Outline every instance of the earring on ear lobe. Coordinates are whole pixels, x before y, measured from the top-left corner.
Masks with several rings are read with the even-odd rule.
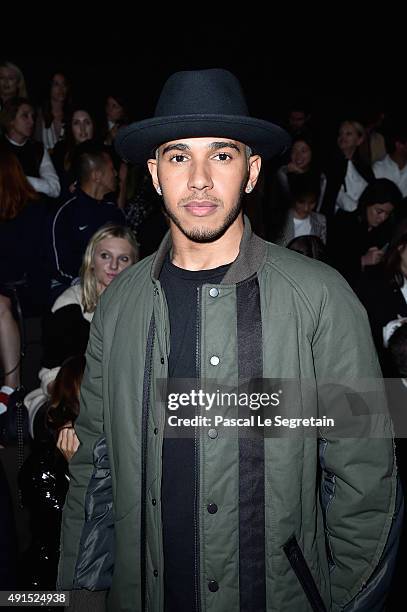
[[[158,194],[161,195],[162,195],[162,191],[160,187],[158,185],[157,189],[156,189]]]
[[[253,186],[250,184],[248,184],[246,188],[246,193],[251,193],[253,189]]]

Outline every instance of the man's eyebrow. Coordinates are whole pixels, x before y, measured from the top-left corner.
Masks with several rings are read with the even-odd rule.
[[[239,148],[234,142],[228,141],[214,141],[208,145],[208,148],[212,150],[217,150],[227,148],[231,148],[236,150],[240,155],[241,151]],[[175,143],[165,147],[162,152],[162,156],[169,152],[174,151],[190,151],[189,145],[182,143]]]
[[[182,143],[175,143],[165,147],[162,152],[162,155],[164,155],[168,152],[176,150],[181,151],[189,151],[190,147],[186,144]]]
[[[210,149],[215,150],[226,148],[232,148],[238,152],[238,153],[242,153],[238,146],[234,143],[229,141],[225,142],[224,141],[220,141],[218,142],[212,142],[209,146]]]

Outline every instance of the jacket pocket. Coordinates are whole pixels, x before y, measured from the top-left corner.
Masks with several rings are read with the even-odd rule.
[[[283,545],[283,549],[297,577],[314,612],[328,612],[319,592],[313,577],[301,550],[301,549],[294,535]]]

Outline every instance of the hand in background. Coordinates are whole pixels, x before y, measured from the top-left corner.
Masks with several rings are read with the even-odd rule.
[[[377,265],[382,259],[385,253],[377,247],[371,247],[361,258],[361,262],[362,270],[366,266]]]
[[[72,459],[73,455],[75,454],[79,447],[80,443],[75,431],[71,422],[68,422],[65,426],[60,429],[56,446],[60,451],[68,462]]]

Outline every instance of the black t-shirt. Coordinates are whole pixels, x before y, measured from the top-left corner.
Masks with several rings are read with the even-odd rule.
[[[162,484],[161,488],[164,561],[165,603],[165,612],[197,612],[196,600],[199,595],[196,571],[195,559],[199,557],[199,540],[195,536],[195,532],[199,527],[197,519],[198,508],[195,493],[195,485],[199,471],[199,462],[194,438],[174,438],[164,437]],[[209,270],[195,271],[184,270],[173,265],[167,256],[160,275],[160,280],[168,303],[170,328],[169,378],[194,378],[198,377],[196,358],[197,349],[198,295],[201,286],[206,283],[219,284],[229,268],[230,264]]]

